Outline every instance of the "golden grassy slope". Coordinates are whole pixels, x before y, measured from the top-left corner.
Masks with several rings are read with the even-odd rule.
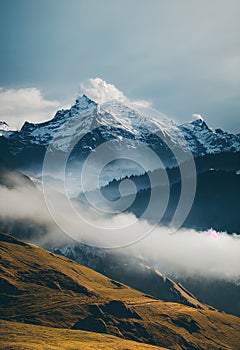
[[[49,349],[53,350],[58,349],[77,350],[75,349],[84,350],[89,350],[87,349],[96,350],[100,349],[107,350],[117,349],[120,350],[135,350],[139,349],[146,350],[166,350],[166,348],[160,348],[160,347],[142,344],[133,341],[121,339],[110,335],[77,330],[61,329],[53,328],[6,321],[0,320],[1,340],[0,349],[30,350],[31,349],[42,350]]]
[[[6,235],[0,235],[0,252],[1,256],[0,283],[2,294],[0,310],[3,319],[10,321],[16,321],[53,327],[82,329],[115,335],[129,339],[173,349],[189,349],[193,350],[202,349],[215,350],[234,349],[239,350],[240,336],[240,319],[217,311],[212,311],[207,308],[198,309],[175,303],[162,302],[108,278],[61,256],[55,255],[33,245],[28,244]]]

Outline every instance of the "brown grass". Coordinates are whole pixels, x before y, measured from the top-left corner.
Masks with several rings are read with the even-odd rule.
[[[105,334],[82,331],[75,331],[67,329],[59,329],[13,322],[9,322],[0,320],[1,338],[1,342],[0,349],[12,349],[19,350],[32,349],[37,350],[48,349],[55,350],[53,349],[72,350],[80,349],[87,350],[89,349],[94,350],[103,349],[110,350],[115,349],[122,350],[153,349],[164,350],[164,348],[142,344],[132,341],[117,338],[117,337]]]

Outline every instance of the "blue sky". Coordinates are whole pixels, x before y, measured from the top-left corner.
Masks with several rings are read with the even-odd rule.
[[[240,112],[240,6],[239,0],[213,0],[209,1],[181,0],[123,0],[119,1],[107,0],[1,0],[0,24],[1,30],[1,48],[0,63],[1,69],[0,118],[13,122],[14,107],[9,113],[9,107],[3,104],[10,103],[14,99],[22,99],[22,94],[28,91],[32,104],[25,113],[28,119],[42,113],[44,118],[55,109],[68,103],[74,99],[81,82],[91,77],[99,77],[116,86],[131,99],[149,100],[154,107],[168,116],[181,122],[190,120],[193,113],[201,113],[211,127],[221,127],[229,131],[240,132],[239,122]],[[24,106],[22,102],[19,119],[24,117]],[[13,103],[18,114],[18,102]]]

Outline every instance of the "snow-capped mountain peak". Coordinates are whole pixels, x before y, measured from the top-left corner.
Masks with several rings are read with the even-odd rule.
[[[43,153],[50,144],[58,151],[65,152],[71,151],[78,142],[77,155],[83,160],[86,155],[101,144],[107,141],[115,141],[110,151],[117,158],[121,158],[123,148],[129,150],[134,149],[138,155],[137,159],[141,160],[143,147],[149,147],[161,156],[161,160],[168,166],[174,166],[174,158],[171,152],[174,149],[180,150],[184,160],[190,150],[195,157],[211,153],[228,152],[235,152],[240,151],[240,136],[217,130],[212,130],[201,117],[191,122],[180,125],[159,113],[155,116],[146,108],[142,111],[130,104],[116,99],[99,104],[85,95],[78,97],[70,109],[63,109],[58,111],[53,119],[39,124],[25,123],[21,130],[2,135],[8,138],[9,150],[14,156],[29,153],[29,157],[35,157],[36,150],[40,149]],[[117,178],[120,172],[120,164],[116,164],[115,170],[110,174],[112,178]],[[123,171],[130,170],[126,174],[131,176],[132,172],[128,163]],[[149,170],[154,170],[154,165],[149,163]],[[2,127],[7,128],[7,124],[2,122]],[[121,171],[123,166],[121,162]]]
[[[95,108],[99,105],[94,101],[89,98],[89,97],[84,94],[85,95],[80,96],[76,99],[75,104],[70,108],[72,109],[83,110],[91,108]]]
[[[205,128],[209,130],[210,130],[210,129],[204,119],[200,118],[198,119],[197,119],[191,122],[191,123],[194,127]]]
[[[159,132],[165,137],[174,145],[191,152],[195,155],[202,155],[208,153],[215,153],[223,151],[236,150],[240,150],[240,143],[239,136],[217,131],[210,129],[202,117],[198,118],[191,122],[180,125],[168,119],[160,114],[157,118],[151,117],[151,111],[143,113],[117,99],[105,102],[100,105],[84,94],[78,97],[72,107],[66,110],[59,110],[54,117],[54,118],[46,122],[38,124],[34,124],[26,122],[20,131],[19,135],[21,142],[27,145],[29,143],[43,145],[47,146],[51,140],[54,140],[54,147],[64,152],[68,150],[71,145],[71,139],[88,133],[95,127],[103,127],[102,131],[105,140],[111,136],[120,141],[123,137],[128,139],[142,142],[149,142],[149,135]],[[2,129],[0,123],[0,130],[8,130],[7,124],[2,122]],[[7,138],[12,135],[6,135]]]

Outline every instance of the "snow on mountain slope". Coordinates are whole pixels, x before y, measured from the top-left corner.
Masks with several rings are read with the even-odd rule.
[[[167,138],[172,141],[173,144],[179,145],[183,148],[187,148],[188,146],[183,134],[176,123],[159,113],[158,118],[154,118],[144,114],[143,112],[139,112],[136,105],[136,108],[128,106],[119,101],[114,100],[105,103],[101,105],[101,109],[107,111],[117,119],[122,124],[126,127],[130,127],[132,131],[138,134],[146,137],[147,135],[161,132],[164,138]]]
[[[48,146],[54,138],[53,146],[57,149],[66,152],[70,149],[74,135],[79,135],[88,132],[90,126],[96,117],[98,108],[97,104],[89,99],[85,95],[76,100],[75,104],[68,110],[61,110],[57,112],[53,119],[43,123],[38,124],[34,124],[26,122],[23,126],[19,133],[22,142],[29,142],[33,144],[38,144]]]
[[[195,156],[210,153],[216,153],[224,151],[240,151],[240,136],[227,133],[219,129],[212,131],[202,119],[180,125],[166,118],[156,119],[142,114],[130,107],[119,101],[113,100],[100,105],[83,95],[77,99],[74,105],[68,110],[61,110],[57,112],[53,119],[43,123],[37,124],[26,122],[19,132],[13,132],[3,135],[11,140],[17,134],[22,143],[26,145],[30,143],[47,146],[54,137],[53,146],[60,151],[67,152],[71,147],[76,137],[80,138],[85,135],[94,128],[103,127],[101,132],[105,139],[112,138],[121,141],[125,138],[132,140],[149,144],[148,135],[159,132],[172,144],[191,151]],[[0,132],[5,131],[10,131],[9,126],[4,122],[0,122]]]

